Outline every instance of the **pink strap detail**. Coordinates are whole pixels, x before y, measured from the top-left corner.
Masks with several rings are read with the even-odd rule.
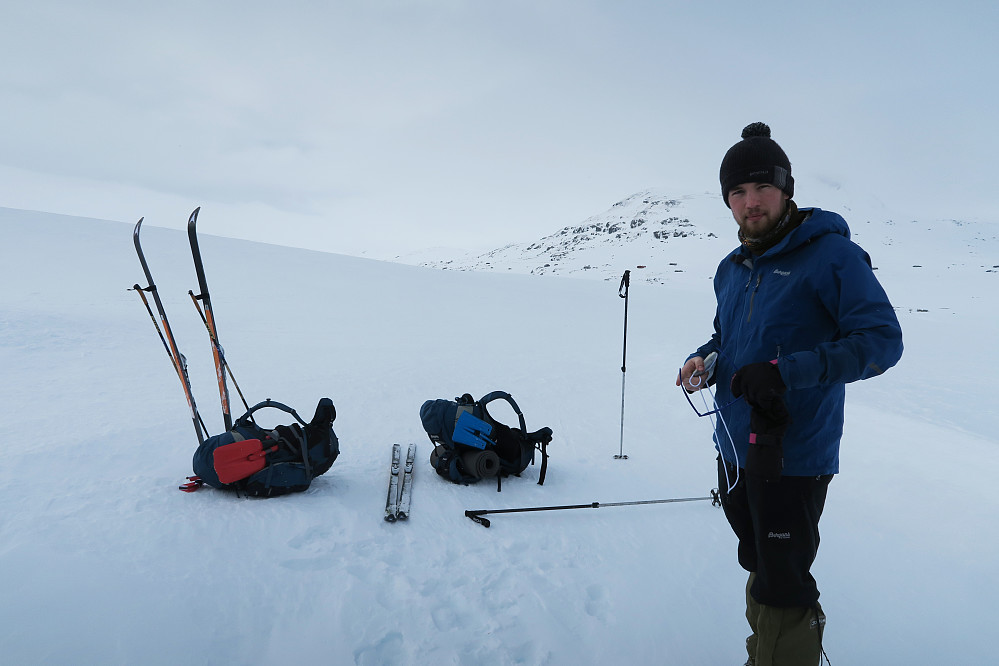
[[[756,442],[757,435],[756,434],[751,432],[749,436],[749,443],[751,444],[755,444]]]

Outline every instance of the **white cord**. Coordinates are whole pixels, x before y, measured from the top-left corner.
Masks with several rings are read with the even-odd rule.
[[[718,445],[719,454],[721,458],[725,475],[727,487],[727,493],[730,493],[738,483],[740,478],[737,451],[733,439],[726,423],[720,411],[715,411],[725,431],[732,449],[735,461],[736,474],[736,478],[734,482],[731,481],[728,470],[728,466],[723,449],[723,445],[720,441]],[[705,389],[711,397],[713,407],[709,406],[702,392],[701,396],[707,412],[720,409],[719,408],[715,395],[711,390],[710,386],[706,386]],[[717,424],[714,418],[714,414],[709,414],[714,433],[718,433]],[[698,386],[700,382],[700,378],[698,377]]]

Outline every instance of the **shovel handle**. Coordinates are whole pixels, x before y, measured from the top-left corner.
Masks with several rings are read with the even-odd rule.
[[[252,461],[257,460],[264,458],[268,453],[274,452],[278,450],[278,445],[274,445],[267,449],[262,449],[261,451],[252,453],[246,459]]]

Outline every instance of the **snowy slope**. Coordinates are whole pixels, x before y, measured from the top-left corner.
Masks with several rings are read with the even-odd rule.
[[[708,424],[694,417],[672,382],[679,361],[707,336],[713,307],[709,276],[721,255],[713,238],[681,238],[686,259],[704,268],[704,277],[655,285],[633,283],[630,300],[625,461],[615,461],[620,423],[622,302],[613,281],[435,270],[211,237],[211,210],[201,211],[202,245],[221,338],[240,385],[251,401],[271,396],[310,414],[320,396],[334,398],[342,456],[305,494],[261,502],[206,489],[190,495],[175,490],[189,470],[195,441],[181,389],[138,297],[127,289],[142,276],[131,246],[132,225],[0,209],[4,287],[0,300],[0,362],[6,443],[0,481],[0,637],[5,663],[212,664],[735,664],[744,659],[743,574],[735,562],[735,542],[720,511],[706,502],[496,516],[488,531],[462,515],[472,509],[704,496],[715,484]],[[987,226],[976,228],[977,245],[907,230],[890,247],[861,228],[906,332],[903,363],[880,379],[850,386],[841,473],[831,487],[816,572],[829,620],[826,649],[837,664],[990,664],[998,537],[993,527],[999,499],[990,482],[999,474],[998,419],[990,389],[996,374],[996,243]],[[417,410],[424,399],[495,390],[514,393],[532,429],[547,425],[555,430],[548,480],[538,487],[536,467],[503,485],[448,485],[432,473]],[[184,233],[147,226],[142,233],[147,255],[192,374],[201,410],[213,431],[221,429],[208,340],[186,292],[196,285]],[[420,442],[411,521],[390,526],[381,520],[391,442]],[[604,259],[611,277],[632,266]]]

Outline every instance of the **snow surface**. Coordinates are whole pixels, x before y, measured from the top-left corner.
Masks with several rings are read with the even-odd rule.
[[[180,492],[196,442],[178,380],[132,285],[144,281],[132,248],[131,224],[0,209],[4,282],[0,303],[0,360],[5,441],[0,483],[0,661],[11,664],[741,664],[744,659],[744,574],[735,561],[735,541],[720,510],[702,502],[493,516],[488,530],[463,517],[464,510],[705,496],[716,485],[709,424],[694,416],[673,383],[677,366],[708,334],[714,305],[709,277],[721,256],[716,242],[684,237],[685,260],[704,269],[655,284],[634,279],[630,296],[624,450],[631,458],[619,462],[623,304],[616,280],[437,270],[212,237],[211,210],[201,212],[202,247],[222,341],[242,390],[252,403],[269,396],[310,414],[321,396],[334,398],[342,455],[304,494],[263,501],[216,491]],[[907,347],[900,365],[881,377],[849,387],[841,474],[832,483],[822,526],[823,542],[814,569],[829,620],[825,644],[833,664],[994,664],[992,633],[997,593],[999,443],[995,403],[998,245],[994,227],[863,220],[854,224],[857,240],[870,252],[902,322]],[[433,475],[417,410],[425,399],[508,390],[516,397],[531,429],[550,425],[555,434],[546,484],[537,486],[537,466],[502,485],[455,486]],[[208,338],[187,294],[196,282],[184,233],[146,226],[143,245],[191,373],[200,409],[213,433],[222,428]],[[391,443],[419,442],[411,521],[389,525],[382,520]]]

